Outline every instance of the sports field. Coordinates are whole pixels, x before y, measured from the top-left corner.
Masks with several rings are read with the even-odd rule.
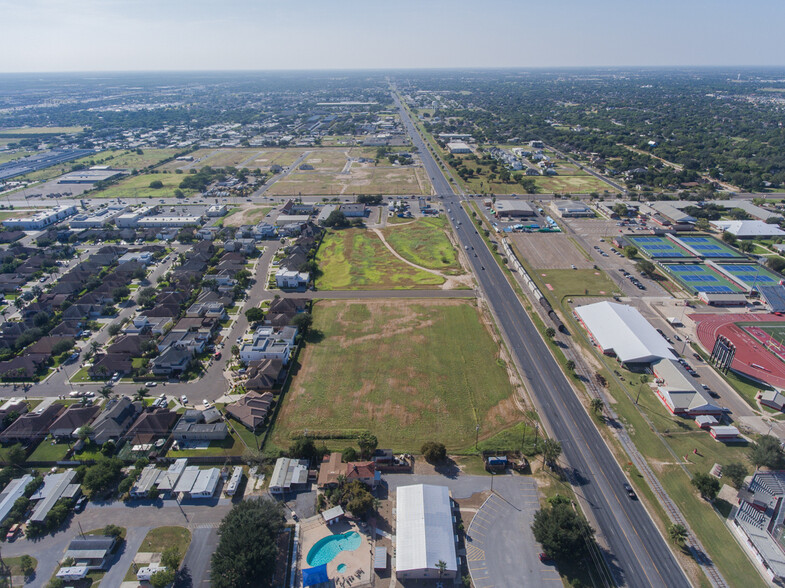
[[[314,328],[321,340],[307,345],[300,357],[301,364],[285,397],[272,433],[271,443],[278,448],[288,448],[293,435],[305,433],[317,439],[323,438],[328,447],[342,447],[352,442],[337,437],[365,428],[377,436],[381,447],[389,447],[398,452],[419,452],[423,442],[431,440],[442,442],[452,451],[473,448],[478,423],[480,439],[488,438],[520,420],[520,413],[513,399],[514,390],[504,362],[498,360],[499,345],[474,302],[454,300],[413,301],[397,300],[370,300],[361,302],[319,301],[314,308]]]
[[[702,264],[664,264],[662,265],[667,273],[676,279],[685,289],[694,294],[699,292],[716,293],[737,293],[742,291],[742,289],[711,268]]]
[[[672,258],[684,258],[693,257],[691,253],[675,244],[667,238],[656,236],[638,236],[626,235],[625,238],[633,244],[636,248],[647,256],[653,259]]]
[[[418,269],[400,260],[393,255],[374,232],[364,229],[344,229],[328,232],[319,249],[316,259],[322,274],[316,281],[317,290],[379,290],[421,288],[436,288],[445,282],[444,277]]]
[[[783,278],[760,265],[756,264],[718,263],[717,265],[724,271],[731,275],[742,283],[747,285],[747,289],[752,289],[755,285],[766,286],[770,286],[777,285]]]
[[[781,323],[774,323],[770,324],[762,323],[758,323],[753,325],[748,325],[740,324],[738,325],[763,344],[768,349],[782,360],[785,361],[785,326]]]
[[[695,251],[700,257],[707,258],[737,258],[744,257],[740,253],[713,237],[709,236],[679,236],[674,238],[681,243]]]
[[[401,224],[386,228],[383,232],[386,240],[401,256],[415,264],[426,268],[455,273],[464,273],[458,261],[456,249],[447,237],[446,230],[447,223],[444,217],[437,218],[421,218],[409,223]]]

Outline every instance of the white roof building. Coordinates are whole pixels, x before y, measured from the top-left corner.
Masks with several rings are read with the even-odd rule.
[[[442,577],[446,579],[456,577],[458,572],[449,488],[442,486],[419,484],[397,488],[396,502],[396,574],[399,579],[413,579],[438,578],[440,573],[435,563],[443,560],[447,565]]]
[[[741,220],[723,221],[710,221],[712,226],[721,231],[727,232],[739,238],[774,237],[780,237],[785,236],[785,231],[781,230],[776,224],[771,224],[758,220]]]
[[[270,481],[269,490],[272,493],[283,493],[292,489],[306,484],[308,480],[308,461],[289,458],[279,458],[276,462]]]
[[[671,413],[686,416],[711,415],[719,415],[723,412],[722,408],[713,403],[706,392],[694,383],[694,379],[689,375],[679,362],[671,359],[663,359],[653,364],[653,371],[658,380],[663,381],[658,386],[657,394]]]
[[[189,493],[191,498],[208,498],[214,496],[220,477],[220,471],[217,467],[205,470],[200,470],[198,475]]]
[[[660,359],[675,359],[675,355],[670,345],[640,313],[637,309],[626,305],[605,301],[578,307],[574,311],[577,317],[593,338],[604,354],[615,354],[622,363],[651,363]]]

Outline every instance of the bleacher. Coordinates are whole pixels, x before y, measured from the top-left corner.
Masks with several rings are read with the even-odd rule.
[[[785,312],[785,286],[780,285],[770,286],[757,285],[756,288],[772,312]]]

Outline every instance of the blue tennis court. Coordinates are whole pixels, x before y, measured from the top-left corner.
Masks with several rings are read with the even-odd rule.
[[[720,267],[734,277],[742,281],[751,288],[756,285],[769,286],[777,285],[782,278],[763,267],[756,264],[728,264],[716,264]]]
[[[693,293],[703,292],[710,293],[737,293],[743,290],[720,274],[705,265],[699,264],[662,264],[666,271],[672,275],[684,288]]]
[[[679,236],[676,239],[697,252],[701,257],[708,258],[741,258],[741,254],[713,237],[707,236]]]
[[[626,235],[625,238],[647,256],[653,259],[672,258],[689,258],[694,256],[689,252],[666,238],[658,236],[638,236]]]

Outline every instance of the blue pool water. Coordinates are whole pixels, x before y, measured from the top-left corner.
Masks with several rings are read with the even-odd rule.
[[[306,559],[308,565],[314,567],[328,563],[334,559],[341,551],[354,551],[361,545],[361,537],[357,532],[352,531],[342,534],[330,536],[320,539],[310,550]]]
[[[337,566],[337,570],[339,573],[343,573],[346,569],[348,564],[342,563]]]

